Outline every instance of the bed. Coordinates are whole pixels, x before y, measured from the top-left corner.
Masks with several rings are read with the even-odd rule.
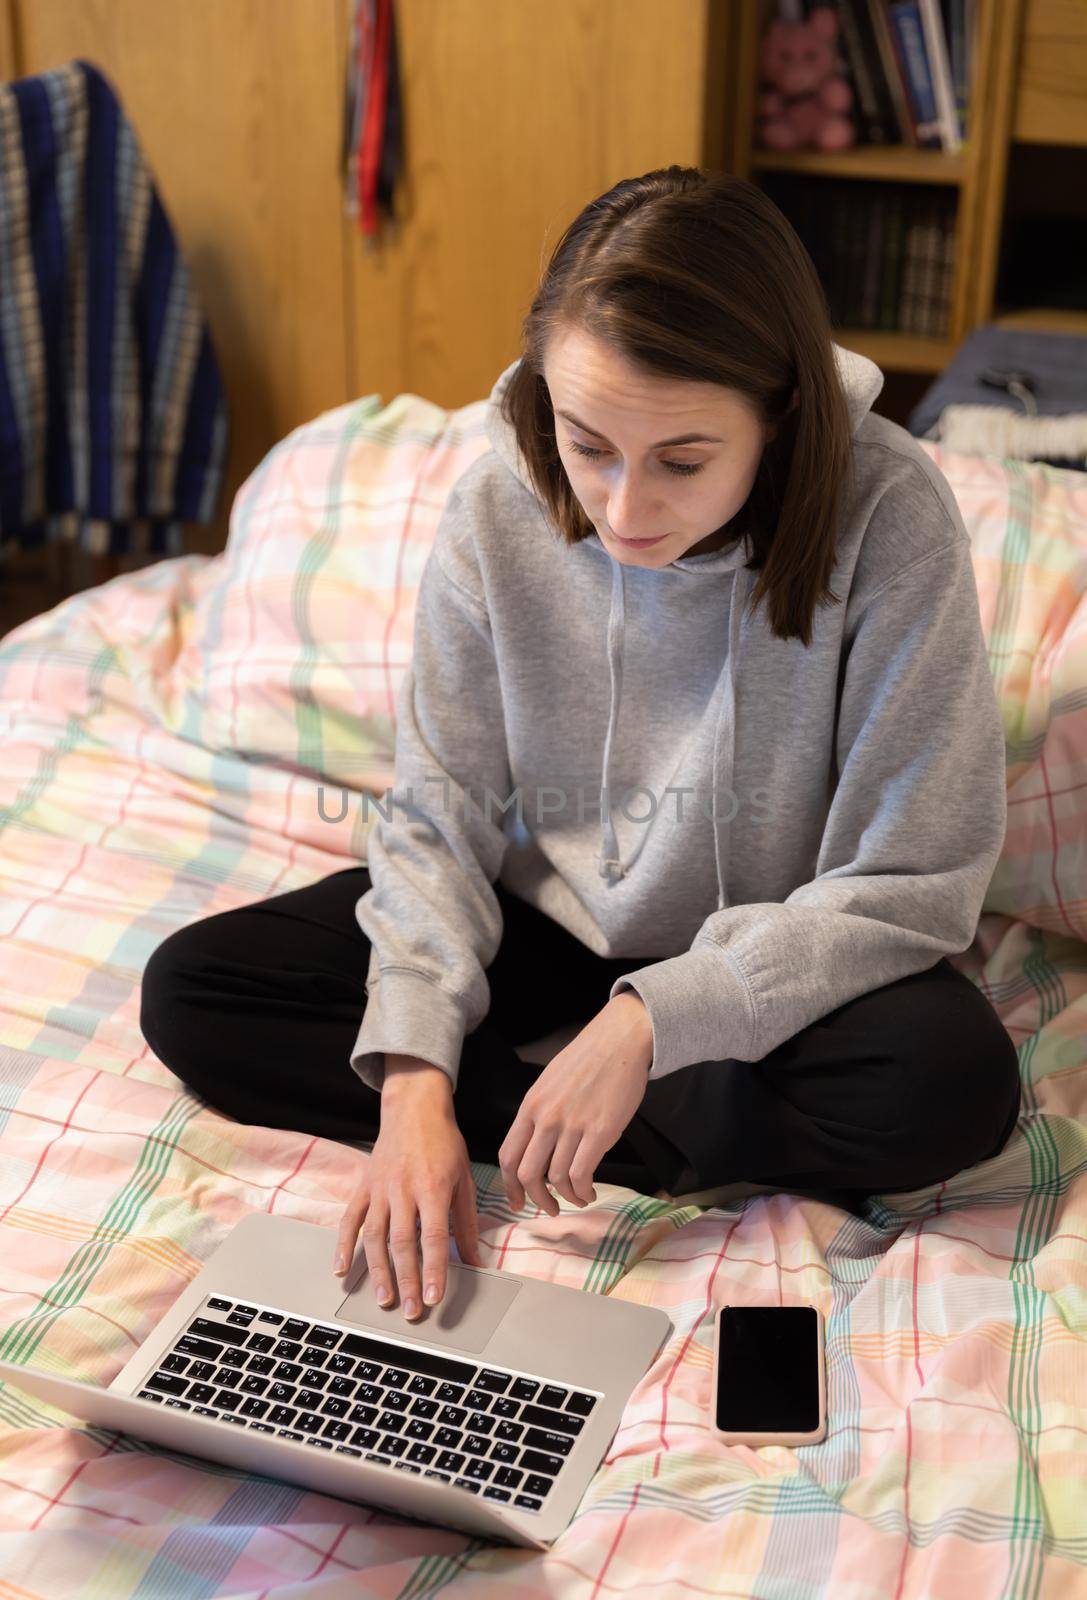
[[[983,621],[1007,739],[1009,831],[972,946],[953,961],[991,998],[1018,1049],[1024,1087],[1022,1119],[1002,1155],[927,1190],[869,1198],[855,1215],[820,1200],[773,1192],[744,1198],[652,1196],[602,1184],[590,1209],[511,1213],[495,1167],[476,1166],[484,1263],[666,1309],[675,1330],[632,1395],[621,1426],[568,1531],[548,1554],[497,1546],[87,1426],[8,1384],[0,1387],[0,1595],[7,1597],[318,1595],[926,1597],[1087,1595],[1087,473],[1011,458],[960,455],[923,443],[952,484],[971,536]],[[182,923],[299,886],[366,858],[367,799],[392,785],[396,692],[410,655],[414,595],[448,489],[486,446],[482,401],[451,412],[405,393],[385,404],[373,394],[321,415],[280,442],[237,493],[225,552],[170,558],[73,596],[0,640],[0,1254],[0,1356],[106,1385],[236,1221],[255,1208],[335,1227],[364,1158],[348,1143],[235,1123],[194,1096],[149,1052],[138,1027],[140,975],[153,948]],[[829,1434],[815,1447],[723,1447],[707,1430],[713,1308],[725,1299],[820,1305],[826,1320]]]

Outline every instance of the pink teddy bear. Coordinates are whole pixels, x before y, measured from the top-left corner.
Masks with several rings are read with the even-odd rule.
[[[777,18],[766,31],[760,45],[761,81],[771,86],[758,97],[758,144],[770,150],[788,150],[812,145],[828,151],[851,147],[856,141],[856,130],[848,113],[853,104],[853,90],[844,77],[840,76],[837,46],[838,18],[835,10],[821,6],[812,10],[807,19],[796,23]]]

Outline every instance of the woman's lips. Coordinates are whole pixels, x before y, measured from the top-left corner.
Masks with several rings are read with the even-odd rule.
[[[639,540],[632,540],[624,539],[619,536],[612,534],[611,536],[619,543],[631,548],[645,548],[660,542],[670,535],[662,535],[651,539]]]

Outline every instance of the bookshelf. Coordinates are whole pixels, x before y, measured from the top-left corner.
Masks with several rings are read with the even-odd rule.
[[[946,325],[938,337],[889,328],[834,325],[835,341],[869,357],[887,372],[934,373],[942,370],[969,331],[992,317],[1009,141],[1012,134],[1024,0],[976,0],[976,28],[968,97],[967,137],[958,153],[896,145],[857,146],[837,153],[811,149],[781,152],[756,148],[754,137],[759,78],[759,42],[764,28],[776,9],[771,0],[738,0],[732,11],[732,56],[736,74],[726,145],[730,142],[729,170],[768,189],[799,230],[789,199],[803,192],[808,205],[824,180],[835,180],[823,190],[827,197],[842,183],[923,186],[931,194],[938,194],[950,223]],[[784,194],[778,178],[787,176]]]

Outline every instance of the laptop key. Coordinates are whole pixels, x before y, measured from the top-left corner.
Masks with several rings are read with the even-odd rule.
[[[429,1396],[433,1393],[436,1386],[436,1379],[420,1374],[416,1374],[407,1386],[409,1392],[416,1395]]]
[[[351,1411],[349,1421],[368,1426],[372,1424],[378,1413],[376,1406],[356,1404]]]
[[[326,1398],[322,1407],[324,1414],[338,1418],[343,1417],[348,1411],[349,1407],[348,1400],[331,1396]]]
[[[192,1335],[216,1340],[220,1344],[240,1345],[245,1343],[246,1335],[244,1330],[220,1321],[198,1317],[193,1320],[188,1331]]]
[[[264,1310],[259,1313],[258,1321],[268,1323],[274,1325],[279,1325],[285,1320],[282,1314],[272,1311]],[[214,1302],[209,1302],[209,1304],[214,1304]]]
[[[437,1453],[435,1447],[421,1442],[416,1442],[409,1449],[407,1459],[424,1466],[429,1465],[434,1459]]]
[[[254,1396],[244,1401],[240,1409],[240,1413],[247,1416],[261,1418],[268,1409],[268,1402],[261,1400]]]
[[[462,1427],[468,1413],[466,1408],[449,1405],[444,1405],[439,1413],[438,1419],[440,1423],[457,1427]]]
[[[516,1444],[503,1441],[494,1442],[491,1452],[491,1458],[498,1462],[507,1463],[515,1460],[519,1454],[519,1450]]]
[[[385,1341],[352,1333],[345,1335],[340,1348],[347,1353],[363,1358],[394,1362],[397,1367],[406,1367],[412,1372],[420,1372],[440,1379],[471,1384],[476,1372],[475,1364],[456,1359],[425,1350],[392,1345]]]
[[[517,1415],[521,1407],[519,1402],[507,1396],[502,1396],[494,1399],[491,1406],[491,1413],[497,1417],[509,1418]]]
[[[495,1369],[484,1368],[478,1375],[476,1381],[476,1388],[499,1394],[504,1393],[509,1386],[512,1374]]]
[[[280,1427],[290,1426],[294,1422],[296,1413],[294,1409],[281,1405],[276,1405],[269,1414],[269,1421]]]
[[[374,1404],[381,1403],[384,1398],[384,1392],[378,1387],[370,1383],[363,1383],[356,1389],[356,1398],[367,1404]]]
[[[376,1426],[385,1432],[397,1434],[402,1432],[406,1425],[407,1420],[403,1414],[381,1410],[376,1420]]]
[[[260,1431],[273,1433],[277,1430],[269,1423],[262,1421],[254,1421],[250,1423],[250,1431]]]
[[[552,1477],[535,1474],[531,1474],[525,1478],[524,1492],[530,1495],[540,1497],[546,1496],[552,1486]],[[527,1466],[529,1463],[521,1463]]]
[[[240,1426],[248,1426],[248,1419],[239,1415],[229,1414],[222,1415],[221,1420]]]
[[[361,1427],[355,1429],[351,1437],[354,1444],[367,1451],[375,1451],[379,1445],[381,1436],[373,1428]]]
[[[411,1415],[429,1420],[434,1417],[439,1409],[437,1400],[418,1398],[411,1401]]]
[[[188,1359],[178,1354],[171,1354],[165,1358],[161,1364],[161,1370],[178,1373],[184,1373],[189,1365]]]
[[[574,1440],[567,1435],[533,1428],[529,1428],[522,1443],[526,1446],[544,1451],[553,1455],[566,1456],[573,1447]]]
[[[315,1437],[310,1437],[305,1440],[308,1445],[313,1445],[328,1450],[332,1450],[334,1446],[331,1440]]]
[[[520,1420],[525,1423],[575,1436],[580,1433],[584,1426],[584,1417],[578,1416],[534,1404],[526,1404],[521,1409]]]
[[[517,1488],[521,1483],[523,1475],[521,1471],[503,1465],[498,1467],[494,1475],[493,1484],[509,1489]]]
[[[328,1394],[350,1398],[355,1394],[356,1386],[354,1382],[342,1376],[337,1376],[332,1378],[328,1384],[327,1390]]]
[[[184,1409],[191,1409],[190,1402],[176,1397],[168,1396],[163,1400],[167,1406]]]
[[[511,1498],[510,1491],[492,1484],[483,1489],[483,1497],[508,1502]]]
[[[352,1373],[356,1365],[352,1358],[340,1353],[336,1353],[328,1359],[326,1370],[342,1374]]]
[[[430,1478],[438,1479],[445,1482],[449,1482],[453,1480],[450,1474],[433,1468],[424,1469],[423,1476]]]
[[[298,1341],[285,1339],[280,1339],[271,1352],[272,1356],[288,1361],[293,1361],[300,1355],[303,1347]]]
[[[334,1441],[340,1441],[349,1438],[352,1430],[349,1424],[341,1421],[332,1421],[326,1425],[323,1436]]]
[[[543,1387],[537,1397],[537,1402],[542,1405],[559,1408],[565,1403],[569,1393],[568,1389],[552,1384],[548,1384]]]
[[[417,1418],[410,1418],[404,1431],[405,1436],[416,1439],[428,1439],[433,1431],[433,1423]]]
[[[541,1510],[541,1501],[527,1494],[517,1494],[514,1500],[515,1505],[524,1509],[535,1511]]]
[[[266,1379],[253,1375],[247,1375],[242,1381],[239,1387],[241,1392],[249,1394],[264,1394],[268,1386]]]
[[[308,1339],[311,1344],[327,1349],[332,1349],[338,1344],[341,1337],[342,1330],[320,1325],[314,1325],[308,1335]]]
[[[175,1344],[175,1349],[183,1354],[203,1357],[217,1360],[221,1352],[222,1343],[196,1337],[186,1332]]]
[[[525,1449],[518,1464],[527,1471],[542,1474],[546,1474],[552,1477],[558,1474],[564,1464],[564,1457],[542,1453],[533,1449]]]
[[[208,1299],[207,1303],[209,1307],[216,1310],[227,1311],[233,1309],[233,1302],[220,1297],[214,1297]]]
[[[225,1366],[235,1369],[243,1369],[247,1364],[247,1359],[244,1351],[235,1347],[229,1347],[223,1350],[221,1360]]]
[[[296,1363],[283,1361],[279,1363],[275,1370],[274,1375],[277,1380],[282,1382],[293,1383],[297,1382],[302,1372],[302,1366]]]
[[[482,1486],[479,1482],[462,1477],[459,1477],[454,1480],[456,1485],[469,1491],[478,1494]]]
[[[465,1392],[465,1386],[449,1382],[443,1382],[438,1387],[435,1398],[442,1402],[456,1404],[461,1401]]]
[[[475,1433],[466,1435],[463,1441],[463,1447],[466,1453],[477,1456],[486,1454],[489,1441],[484,1434]]]
[[[290,1318],[281,1325],[281,1333],[285,1338],[302,1340],[307,1337],[309,1330],[309,1323],[297,1318]]]
[[[402,1368],[388,1367],[384,1373],[382,1381],[387,1387],[399,1389],[405,1386],[411,1374]]]
[[[301,1433],[295,1430],[284,1427],[278,1429],[278,1434],[294,1441],[303,1441],[305,1436]]]
[[[216,1393],[214,1404],[223,1411],[233,1411],[241,1404],[242,1396],[228,1389],[222,1388]]]
[[[495,1419],[491,1416],[478,1411],[471,1414],[467,1423],[467,1429],[473,1433],[490,1434],[495,1425]]]
[[[355,1364],[354,1377],[372,1382],[378,1378],[381,1368],[379,1363],[371,1361],[363,1361]],[[338,1353],[334,1360],[344,1359],[342,1353]]]
[[[378,1447],[379,1453],[388,1456],[399,1457],[408,1449],[408,1441],[404,1438],[391,1434],[387,1434],[382,1439]]]
[[[147,1381],[147,1386],[164,1394],[182,1395],[187,1392],[189,1385],[187,1380],[175,1374],[157,1370]]]
[[[492,1396],[479,1388],[474,1388],[465,1395],[463,1404],[467,1409],[486,1410],[490,1405]]]
[[[353,1446],[344,1444],[340,1444],[336,1446],[337,1453],[345,1453],[360,1458],[363,1452],[359,1449]]]
[[[263,1356],[271,1349],[275,1341],[268,1335],[258,1333],[251,1335],[246,1348]]]
[[[525,1378],[517,1378],[509,1391],[509,1397],[523,1401],[532,1400],[536,1394],[540,1386],[538,1381]]]
[[[522,1424],[503,1420],[497,1424],[494,1435],[495,1439],[513,1442],[520,1439],[524,1431]]]
[[[462,1436],[459,1430],[449,1427],[439,1427],[433,1437],[436,1444],[445,1448],[451,1447],[459,1443]]]
[[[311,1411],[302,1411],[296,1421],[296,1428],[304,1434],[315,1434],[320,1432],[323,1424],[323,1419]]]
[[[484,1480],[489,1479],[494,1471],[494,1463],[479,1458],[469,1459],[464,1475],[476,1480]]]
[[[297,1403],[302,1407],[308,1410],[314,1410],[320,1404],[324,1397],[318,1389],[303,1388],[297,1392]]]
[[[252,1318],[247,1315],[234,1311],[229,1314],[227,1319],[228,1323],[248,1329],[251,1322]]]
[[[199,1405],[194,1407],[194,1411],[208,1416],[218,1417],[219,1413],[215,1410],[209,1407]],[[155,1397],[160,1399],[163,1397]]]
[[[193,1383],[188,1392],[189,1398],[195,1403],[202,1405],[213,1399],[215,1391],[211,1385],[200,1383]]]
[[[383,1404],[386,1409],[403,1412],[407,1410],[413,1403],[411,1399],[406,1393],[396,1390],[386,1391],[383,1397]]]
[[[443,1451],[437,1460],[436,1465],[441,1470],[453,1473],[460,1473],[465,1463],[465,1456],[461,1453],[450,1451]]]
[[[248,1373],[262,1377],[266,1377],[273,1371],[275,1364],[273,1359],[265,1355],[258,1355],[249,1361],[247,1368]]]

